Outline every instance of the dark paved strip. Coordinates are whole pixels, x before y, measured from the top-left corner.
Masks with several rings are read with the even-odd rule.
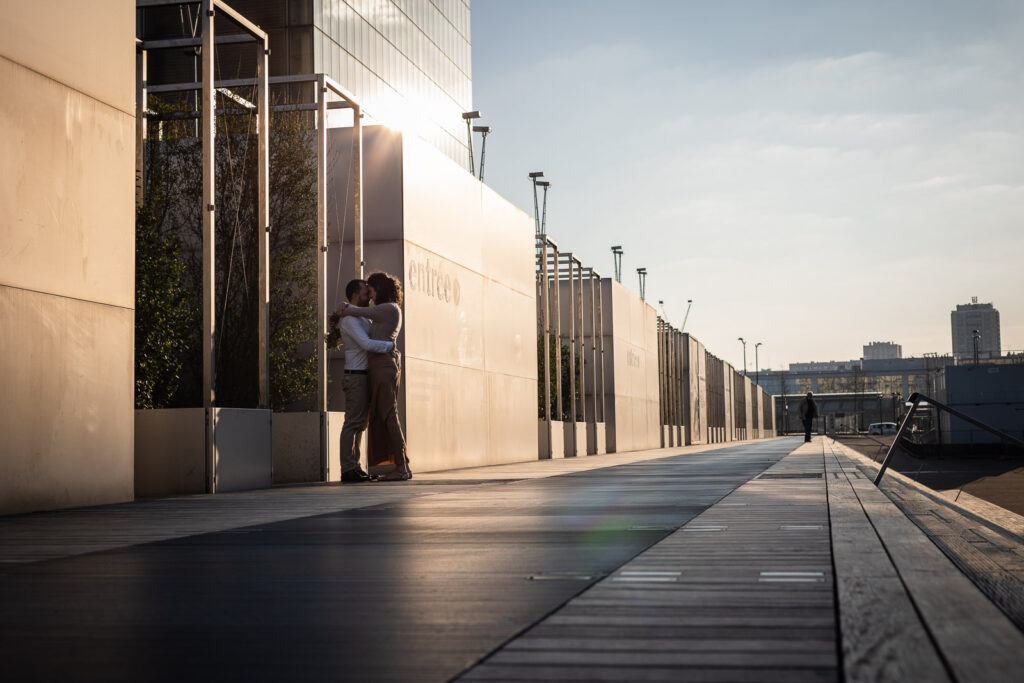
[[[574,599],[464,675],[460,680],[549,681],[591,680],[732,681],[839,681],[840,674],[824,462],[820,449],[803,448],[791,454],[764,475],[754,479]],[[791,441],[777,446],[789,450],[798,444]]]
[[[448,680],[504,643],[783,457],[793,446],[792,440],[760,443],[533,480],[467,487],[448,493],[389,501],[380,505],[234,529],[0,569],[0,659],[8,680],[167,680],[241,678],[252,680]],[[793,608],[794,628],[827,629],[833,616],[809,604]],[[709,612],[699,627],[716,628],[731,618]],[[773,482],[772,486],[822,486],[818,483]]]

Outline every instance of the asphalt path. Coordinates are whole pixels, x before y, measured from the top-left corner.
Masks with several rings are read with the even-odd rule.
[[[373,506],[150,543],[72,557],[0,568],[0,656],[7,680],[396,680],[441,681],[453,678],[797,448],[799,439],[782,439],[544,478],[490,483]]]

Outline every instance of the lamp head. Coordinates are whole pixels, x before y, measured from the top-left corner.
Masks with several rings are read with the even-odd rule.
[[[484,133],[488,133],[492,132],[492,128],[489,126],[473,126],[473,132]]]
[[[481,112],[474,110],[476,111],[471,111],[462,113],[462,118],[465,120],[477,119],[481,118]]]
[[[536,180],[537,178],[544,177],[544,172],[540,171],[536,172],[532,172],[528,173],[528,178]]]
[[[536,184],[541,187],[549,187],[551,186],[551,182],[549,181],[537,181]]]

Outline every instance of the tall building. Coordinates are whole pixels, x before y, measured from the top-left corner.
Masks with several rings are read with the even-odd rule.
[[[470,21],[470,0],[231,0],[230,5],[269,33],[271,53],[269,67],[271,76],[324,73],[355,95],[369,117],[423,138],[461,165],[469,168],[466,122],[461,115],[472,108]],[[190,7],[148,8],[142,16],[138,34],[144,37],[192,36],[197,24]],[[192,52],[163,50],[149,55],[148,80],[151,85],[195,80],[196,57]],[[248,77],[255,72],[250,50],[223,44],[218,47],[218,78]],[[229,21],[218,24],[219,33],[234,32]],[[294,96],[304,88],[309,85],[292,87]]]
[[[978,303],[978,297],[972,297],[971,304],[957,304],[956,310],[951,312],[952,348],[954,357],[958,360],[963,359],[972,359],[974,355],[974,346],[975,330],[980,336],[978,343],[978,359],[988,359],[1000,357],[1001,351],[999,311],[990,303]]]
[[[902,358],[902,349],[901,345],[891,342],[871,342],[863,347],[863,353],[862,358],[868,360],[895,359]]]

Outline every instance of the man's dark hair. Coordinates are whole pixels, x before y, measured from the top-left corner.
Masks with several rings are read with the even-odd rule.
[[[350,301],[354,295],[360,292],[362,288],[368,284],[366,280],[358,279],[353,279],[348,282],[345,290],[346,300]]]
[[[367,282],[375,291],[376,296],[375,301],[376,304],[387,303],[395,303],[401,306],[403,298],[401,283],[393,276],[385,272],[375,272],[368,277]]]

